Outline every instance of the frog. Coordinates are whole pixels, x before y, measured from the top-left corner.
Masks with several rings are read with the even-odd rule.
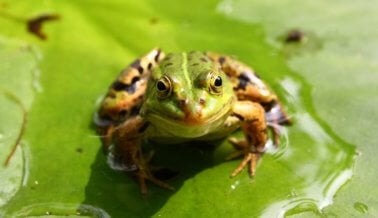
[[[103,98],[96,114],[95,122],[105,151],[138,181],[140,190],[144,195],[148,192],[147,181],[167,189],[175,190],[170,184],[154,176],[154,167],[149,165],[152,155],[143,152],[143,145],[147,139],[150,143],[177,144],[192,142],[211,142],[228,138],[235,149],[226,159],[228,160],[242,158],[241,162],[231,173],[231,177],[237,176],[243,169],[247,168],[251,177],[255,176],[257,162],[265,152],[267,142],[272,139],[274,145],[278,146],[280,142],[280,132],[278,126],[289,125],[291,121],[287,114],[278,97],[268,85],[259,77],[253,69],[246,64],[230,56],[212,52],[191,51],[165,54],[160,48],[154,48],[148,53],[134,61],[124,69],[110,86],[107,93]],[[243,133],[243,139],[237,139],[231,134],[240,128]]]

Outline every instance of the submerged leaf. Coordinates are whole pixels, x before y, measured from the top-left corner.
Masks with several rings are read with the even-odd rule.
[[[26,181],[27,169],[27,157],[24,158],[25,148],[20,147],[21,142],[27,123],[27,112],[30,108],[34,95],[35,73],[37,69],[37,60],[35,54],[28,45],[18,42],[2,39],[0,41],[0,81],[3,81],[0,85],[0,164],[0,178],[0,206],[6,204],[22,185],[23,180]]]

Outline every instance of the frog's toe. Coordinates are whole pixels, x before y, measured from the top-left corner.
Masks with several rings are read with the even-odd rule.
[[[243,169],[249,165],[249,172],[251,177],[253,177],[255,175],[257,162],[261,155],[261,153],[259,152],[249,152],[244,155],[244,158],[237,168],[232,172],[231,177],[234,177],[240,173]]]
[[[144,158],[145,163],[148,163],[146,164],[150,163],[155,154],[155,151],[154,150],[150,150],[149,152],[143,155],[143,160]]]
[[[156,178],[150,173],[145,171],[139,170],[139,171],[135,173],[135,177],[137,178],[140,188],[141,193],[145,195],[146,194],[148,193],[148,190],[146,182],[147,180],[161,187],[172,191],[175,190],[174,187],[165,182],[160,180]]]
[[[174,187],[167,183],[152,176],[148,178],[148,180],[157,185],[161,187],[169,190],[174,191],[175,189]]]

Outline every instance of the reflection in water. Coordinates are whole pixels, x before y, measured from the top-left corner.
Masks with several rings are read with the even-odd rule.
[[[295,139],[297,143],[282,150],[283,154],[276,159],[289,167],[291,172],[293,172],[303,181],[302,188],[293,188],[294,194],[289,195],[287,199],[283,199],[269,205],[262,213],[262,217],[282,217],[286,214],[293,214],[304,211],[311,210],[320,210],[332,203],[333,197],[338,189],[348,180],[352,177],[352,170],[355,152],[354,147],[344,143],[339,139],[327,133],[324,129],[305,109],[302,103],[300,94],[301,88],[300,84],[289,78],[282,81],[282,85],[288,94],[287,98],[295,111],[295,124],[290,131],[291,138]],[[307,157],[299,156],[304,153],[308,153]],[[297,144],[301,141],[307,142],[305,144]],[[309,140],[314,143],[308,143]]]

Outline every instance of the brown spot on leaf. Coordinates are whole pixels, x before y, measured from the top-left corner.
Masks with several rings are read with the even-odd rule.
[[[149,21],[151,25],[157,24],[159,21],[160,20],[156,17],[152,17],[152,19],[151,17]]]
[[[0,8],[4,8],[8,7],[8,3],[4,2],[0,2]]]
[[[291,30],[287,35],[285,39],[285,42],[288,43],[300,42],[304,39],[305,35],[301,30]]]
[[[51,21],[56,20],[60,18],[60,16],[56,14],[43,14],[45,15],[40,15],[36,17],[27,20],[27,28],[30,33],[35,35],[40,38],[40,39],[45,40],[47,39],[47,35],[42,31],[43,24],[48,21]]]

